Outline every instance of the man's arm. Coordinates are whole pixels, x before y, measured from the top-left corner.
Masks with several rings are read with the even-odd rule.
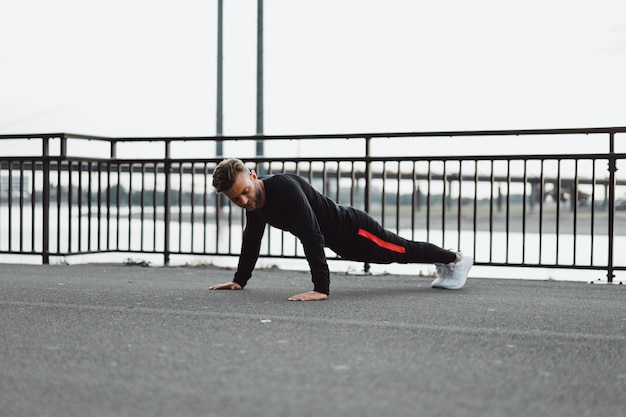
[[[235,273],[233,282],[237,283],[243,288],[252,275],[253,270],[259,257],[260,248],[266,224],[265,222],[260,219],[251,212],[246,212],[246,225],[244,230],[241,250],[237,270]]]
[[[251,276],[253,270],[259,255],[261,239],[264,233],[265,224],[257,219],[252,219],[247,212],[246,222],[246,226],[243,233],[242,247],[238,265],[234,280],[226,283],[214,285],[209,288],[211,290],[242,290]]]
[[[314,292],[325,295],[329,295],[330,278],[330,274],[324,250],[325,240],[320,228],[318,221],[312,208],[303,192],[299,189],[300,193],[294,192],[290,195],[293,197],[290,206],[292,217],[290,231],[301,241],[305,254],[306,259],[309,265],[314,286]]]

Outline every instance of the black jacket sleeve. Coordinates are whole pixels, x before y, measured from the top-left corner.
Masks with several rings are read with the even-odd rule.
[[[259,256],[260,248],[266,224],[266,222],[252,212],[246,212],[246,224],[243,235],[242,247],[237,270],[233,281],[244,287],[251,276]]]
[[[287,195],[288,202],[284,205],[288,210],[285,214],[289,219],[290,223],[287,229],[301,241],[311,273],[314,290],[325,294],[329,294],[329,284],[330,286],[329,270],[324,250],[325,240],[314,212],[304,192],[298,187],[294,187]]]

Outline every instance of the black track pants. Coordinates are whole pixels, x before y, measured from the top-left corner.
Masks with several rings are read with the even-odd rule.
[[[345,220],[351,222],[351,227],[345,229],[345,234],[333,244],[329,245],[331,249],[344,259],[358,261],[383,264],[396,263],[450,263],[456,258],[456,253],[439,247],[431,243],[411,241],[403,238],[392,232],[385,229],[375,220],[365,212],[351,208]]]

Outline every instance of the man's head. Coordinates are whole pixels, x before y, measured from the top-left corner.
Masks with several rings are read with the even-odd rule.
[[[241,173],[249,174],[251,172],[242,161],[234,158],[224,160],[218,164],[213,173],[213,177],[212,184],[218,193],[222,193],[232,187],[236,180],[238,175]]]
[[[213,178],[212,183],[218,193],[222,193],[232,202],[238,206],[249,211],[254,210],[263,206],[265,199],[262,183],[258,178],[255,172],[248,169],[243,162],[237,159],[226,159],[218,164],[213,173]]]

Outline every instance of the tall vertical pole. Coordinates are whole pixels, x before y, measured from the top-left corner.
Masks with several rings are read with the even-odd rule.
[[[218,0],[218,18],[217,49],[217,106],[216,129],[216,136],[223,136],[223,0]],[[218,140],[216,144],[216,156],[220,157],[223,156],[223,143]]]
[[[258,0],[258,12],[257,35],[257,100],[256,129],[256,135],[263,135],[264,131],[263,121],[264,115],[263,76],[263,0]],[[262,138],[256,141],[256,153],[257,157],[262,157],[264,154],[264,144]]]
[[[224,155],[223,142],[220,136],[223,136],[223,52],[223,0],[218,0],[218,14],[217,18],[218,22],[217,45],[217,99],[216,132],[216,136],[218,136],[216,143],[216,157],[221,159]],[[219,216],[222,212],[222,208],[227,204],[225,198],[221,193],[216,196],[216,211],[219,215],[215,218],[219,226]]]

